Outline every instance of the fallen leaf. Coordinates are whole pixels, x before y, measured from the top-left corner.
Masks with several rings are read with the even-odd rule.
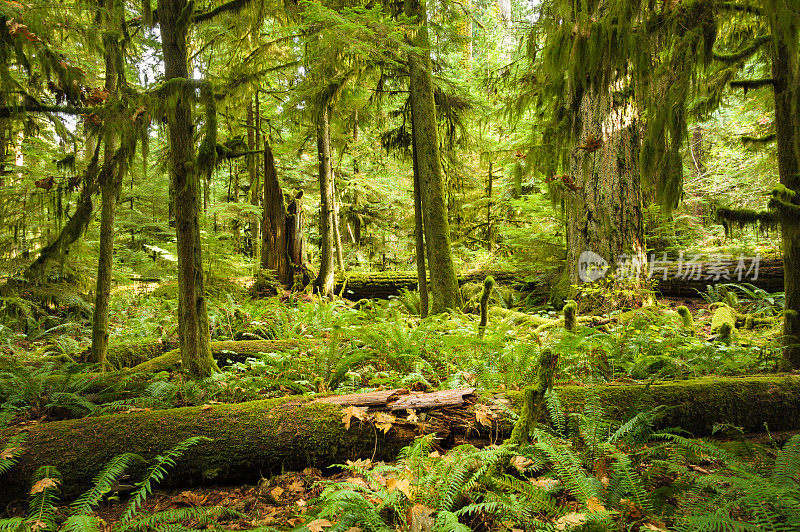
[[[573,512],[565,515],[555,521],[554,525],[557,530],[564,530],[581,525],[587,521],[586,514]]]
[[[59,483],[57,479],[47,477],[40,480],[34,484],[30,491],[30,494],[33,495],[40,493],[48,489],[52,488],[56,488]]]
[[[297,478],[287,487],[291,491],[300,491],[304,489],[304,483],[301,479]]]
[[[333,526],[331,522],[326,519],[317,519],[305,525],[311,532],[323,532],[325,528]]]
[[[521,473],[523,472],[535,462],[523,456],[518,455],[513,457],[510,461],[510,465],[514,467]]]
[[[370,459],[360,459],[355,461],[347,460],[346,465],[353,467],[365,469],[369,469],[371,467],[372,463]]]
[[[0,460],[9,460],[13,458],[14,458],[14,453],[18,451],[20,447],[10,447],[0,451]]]
[[[594,497],[590,497],[587,501],[586,506],[587,504],[587,509],[591,512],[605,512],[606,510],[599,499],[600,498]]]
[[[365,420],[367,413],[367,409],[360,408],[352,405],[342,410],[344,415],[342,420],[348,430],[349,430],[352,418],[355,418],[361,421]]]
[[[301,508],[306,506],[307,504],[305,500],[301,498],[296,501],[296,505]]]
[[[416,413],[416,409],[407,409],[407,413],[408,413],[406,420],[409,422],[413,423],[417,423],[419,422],[419,418]]]
[[[547,491],[549,491],[553,489],[561,483],[558,479],[546,478],[538,478],[536,479],[530,479],[531,483]]]
[[[411,501],[413,497],[413,492],[410,480],[407,478],[389,478],[386,483],[387,491],[390,493],[396,489],[403,493]]]
[[[30,526],[31,530],[35,531],[41,529],[46,529],[48,524],[41,520],[37,520],[30,524]]]
[[[210,410],[214,407],[213,406],[209,404],[204,404],[201,408],[201,410],[205,411]]]
[[[276,487],[271,490],[270,489],[270,494],[275,501],[278,501],[283,493],[284,493],[284,489],[280,487]]]
[[[643,523],[641,527],[642,529],[655,531],[666,532],[667,532],[667,529],[652,523]]]
[[[363,478],[359,477],[350,477],[345,479],[345,482],[353,484],[360,486],[367,486],[366,482]]]
[[[482,426],[492,427],[493,423],[492,421],[496,416],[492,411],[492,410],[485,405],[479,405],[476,407],[475,414],[476,419]]]
[[[379,429],[386,433],[392,428],[392,424],[396,421],[396,417],[390,414],[385,413],[381,412],[377,412],[376,417],[375,426]]]

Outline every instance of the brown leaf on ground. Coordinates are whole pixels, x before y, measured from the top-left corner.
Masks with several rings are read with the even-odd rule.
[[[361,421],[365,420],[367,416],[367,410],[363,408],[360,408],[352,405],[342,410],[343,416],[342,421],[345,425],[346,429],[349,430],[352,418],[355,418]]]
[[[20,447],[10,447],[1,451],[0,452],[0,460],[9,460],[13,458],[14,457],[14,453],[18,451]]]
[[[324,529],[333,526],[333,523],[332,523],[326,519],[318,519],[306,524],[306,527],[312,532],[324,532]]]
[[[33,495],[40,493],[47,489],[53,488],[57,488],[59,481],[56,479],[47,477],[40,480],[34,484],[30,491],[30,494]]]

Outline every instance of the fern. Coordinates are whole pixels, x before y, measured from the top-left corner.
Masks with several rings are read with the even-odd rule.
[[[120,519],[123,523],[131,520],[136,513],[143,502],[152,491],[153,485],[161,481],[166,475],[169,469],[176,465],[176,460],[185,454],[189,448],[203,441],[211,441],[211,439],[201,436],[188,438],[163,455],[156,456],[153,464],[148,470],[143,479],[137,484],[138,488],[133,494],[127,507]]]
[[[772,479],[777,485],[788,487],[792,486],[797,487],[798,479],[800,476],[800,433],[792,437],[784,446],[776,458],[772,475]]]
[[[79,515],[72,515],[67,519],[62,528],[63,532],[100,532],[101,528],[97,516],[81,514]]]
[[[142,516],[134,515],[125,521],[121,519],[113,528],[113,532],[145,531],[156,530],[167,530],[169,526],[180,527],[181,530],[194,530],[198,527],[204,527],[209,524],[214,523],[222,519],[240,519],[247,516],[230,508],[213,507],[199,507],[171,509]],[[196,527],[190,529],[179,524],[186,521],[196,522]]]

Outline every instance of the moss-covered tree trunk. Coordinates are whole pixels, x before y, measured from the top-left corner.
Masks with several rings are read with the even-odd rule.
[[[424,230],[428,253],[428,266],[432,296],[431,312],[440,313],[448,309],[459,308],[462,304],[450,247],[450,233],[440,161],[434,88],[431,72],[430,43],[427,24],[426,0],[406,0],[406,14],[417,19],[421,25],[412,42],[420,49],[420,55],[412,55],[409,59],[410,83],[410,95],[412,110],[412,134],[416,152],[424,225]]]
[[[631,101],[620,102],[609,92],[587,92],[582,97],[579,110],[576,115],[575,142],[571,155],[569,174],[556,182],[565,201],[567,229],[567,267],[571,284],[580,284],[580,256],[586,251],[597,253],[613,267],[621,259],[641,268],[640,276],[645,273],[646,258],[641,182],[638,169],[638,157],[640,141],[639,121],[634,107]]]
[[[109,302],[112,279],[114,238],[114,225],[116,206],[120,188],[124,175],[125,164],[118,162],[114,172],[105,172],[100,183],[101,205],[100,236],[94,312],[92,328],[92,342],[89,361],[100,365],[101,368],[106,369],[109,337]],[[105,63],[105,89],[109,94],[107,107],[118,101],[120,88],[124,73],[122,44],[117,30],[124,21],[122,5],[119,1],[109,0],[103,7],[102,15],[107,25],[107,31],[103,36]],[[117,130],[121,121],[112,116],[105,116],[105,130],[104,165],[110,165],[119,144],[120,134]]]
[[[170,174],[174,189],[174,206],[177,242],[179,299],[178,304],[179,340],[183,367],[194,377],[209,376],[218,369],[212,356],[209,344],[210,336],[205,295],[200,238],[199,174],[196,168],[193,140],[192,99],[188,83],[179,83],[189,79],[187,47],[187,34],[193,5],[185,0],[159,0],[158,10],[166,83],[175,80],[181,86],[173,108],[168,113],[169,153]]]
[[[413,193],[414,197],[415,241],[415,249],[418,285],[418,289],[420,297],[420,315],[424,318],[428,316],[429,310],[429,298],[426,263],[426,253],[424,233],[424,220],[422,207],[419,170],[417,159],[417,148],[412,136]],[[412,104],[412,116],[414,112],[414,108]]]
[[[320,267],[319,272],[314,284],[317,291],[324,297],[333,297],[334,275],[335,274],[333,249],[334,245],[333,218],[333,181],[331,159],[330,130],[330,110],[328,105],[323,105],[318,117],[317,132],[317,141],[319,165],[320,203],[320,236],[321,240]]]
[[[800,71],[800,62],[797,57],[798,25],[783,8],[777,7],[770,10],[770,25],[773,37],[771,53],[778,167],[780,183],[794,194],[782,199],[800,207],[800,135],[797,130],[800,125],[800,103],[796,100],[800,94]],[[791,368],[800,369],[800,215],[781,209],[779,213],[781,227],[784,268],[784,284],[786,316],[784,321],[785,361]]]

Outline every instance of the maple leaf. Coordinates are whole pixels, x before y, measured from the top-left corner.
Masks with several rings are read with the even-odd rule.
[[[587,509],[591,512],[605,512],[606,510],[599,499],[599,498],[595,497],[591,497],[586,501]]]
[[[367,469],[371,467],[372,463],[370,459],[360,459],[355,461],[349,460],[346,461],[346,465],[359,468]]]
[[[392,428],[392,424],[396,421],[396,417],[390,414],[385,413],[381,412],[376,412],[376,421],[375,423],[376,427],[386,433]]]
[[[406,420],[409,422],[414,423],[418,423],[419,421],[419,417],[418,417],[415,409],[407,409],[407,413],[408,413]]]
[[[10,447],[0,451],[0,460],[9,460],[13,458],[14,458],[14,453],[18,451],[20,447]]]
[[[366,409],[357,407],[352,405],[342,410],[343,415],[342,421],[345,425],[347,430],[349,430],[352,418],[355,418],[363,422],[367,418],[367,413]]]
[[[521,473],[523,472],[535,462],[523,456],[517,455],[511,459],[510,464],[514,467]]]
[[[411,501],[413,497],[413,490],[411,484],[410,479],[406,478],[389,478],[386,483],[387,491],[390,493],[395,490],[402,492]]]
[[[30,491],[30,494],[33,495],[40,493],[47,489],[56,488],[59,483],[57,479],[47,477],[40,480],[34,484]]]
[[[485,405],[480,405],[476,407],[475,414],[476,419],[480,424],[484,426],[491,427],[493,423],[492,424],[492,420],[497,416]]]
[[[565,515],[555,521],[554,525],[557,530],[567,530],[571,528],[579,526],[587,521],[586,514],[573,512]]]
[[[273,500],[278,501],[283,493],[284,493],[284,489],[280,487],[276,487],[271,490],[270,489],[270,494]]]
[[[30,524],[30,527],[34,532],[40,529],[45,529],[48,527],[46,522],[45,522],[41,520],[36,520]]]
[[[333,523],[332,523],[326,519],[318,519],[306,524],[306,527],[312,532],[324,532],[325,528],[333,526]]]

